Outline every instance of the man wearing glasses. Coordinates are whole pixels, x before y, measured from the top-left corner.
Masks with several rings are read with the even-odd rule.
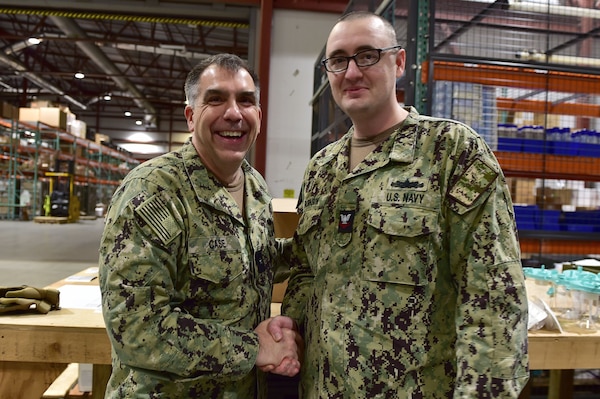
[[[405,70],[405,50],[398,46],[394,26],[374,13],[358,12],[343,16],[334,26],[327,41],[325,66],[335,102],[350,118],[353,125],[344,137],[320,151],[308,164],[298,204],[300,221],[295,235],[292,273],[283,305],[283,314],[295,319],[304,335],[306,347],[300,382],[302,398],[517,398],[528,378],[527,333],[527,301],[512,203],[500,165],[482,138],[469,127],[458,122],[419,115],[414,108],[401,106],[396,99],[396,81]]]

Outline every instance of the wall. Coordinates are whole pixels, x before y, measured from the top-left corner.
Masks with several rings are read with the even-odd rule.
[[[313,76],[314,64],[325,44],[328,33],[339,16],[338,14],[283,10],[274,10],[272,32],[270,75],[269,79],[269,104],[265,178],[274,197],[283,197],[285,189],[294,189],[294,198],[298,195],[305,167],[310,157],[310,140],[312,125],[312,108],[309,103],[313,95]]]

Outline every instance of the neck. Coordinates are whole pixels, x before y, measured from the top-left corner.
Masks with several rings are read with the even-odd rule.
[[[238,187],[243,184],[244,176],[243,170],[239,167],[236,172],[228,178],[225,180],[221,180],[221,181],[225,187],[229,189],[233,189]]]
[[[210,158],[206,158],[202,152],[198,150],[199,146],[192,137],[192,143],[203,164],[223,185],[227,187],[232,184],[238,183],[241,175],[243,179],[243,171],[241,166],[243,162],[243,160],[239,162],[215,161],[213,162]]]
[[[404,121],[408,115],[408,112],[398,104],[390,113],[379,112],[376,117],[371,116],[365,117],[353,117],[351,118],[354,128],[353,137],[360,139],[371,139],[379,134],[396,125]]]

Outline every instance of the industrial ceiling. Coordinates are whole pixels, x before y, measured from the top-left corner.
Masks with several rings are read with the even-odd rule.
[[[89,130],[99,130],[121,142],[128,141],[122,133],[126,125],[139,121],[140,129],[155,133],[155,141],[172,144],[173,114],[182,121],[184,103],[183,86],[186,75],[193,65],[209,55],[221,52],[234,53],[257,65],[264,26],[259,25],[265,3],[271,8],[283,8],[322,12],[343,12],[347,2],[337,1],[322,2],[285,0],[263,3],[259,0],[220,1],[158,0],[18,1],[4,0],[0,8],[0,100],[19,107],[28,107],[31,101],[41,100],[68,107],[80,119],[86,121]],[[131,112],[129,119],[124,119],[125,112]],[[74,77],[76,73],[83,73],[83,78]]]

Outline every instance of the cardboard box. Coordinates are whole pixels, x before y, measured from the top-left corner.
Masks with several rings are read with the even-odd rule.
[[[85,122],[80,120],[75,119],[70,122],[71,123],[67,122],[68,123],[68,127],[67,131],[73,135],[80,138],[84,138],[85,140],[87,133],[87,127]]]
[[[17,120],[19,115],[19,111],[18,108],[6,102],[1,102],[0,105],[0,117],[3,118],[13,120]]]
[[[297,199],[291,198],[274,198],[272,201],[275,233],[275,237],[286,238],[292,237],[298,224],[299,216],[296,211]],[[287,286],[287,281],[282,283],[274,284],[272,298],[272,302],[282,302]]]
[[[541,209],[554,210],[561,210],[563,205],[572,205],[573,189],[558,189],[546,187],[538,187],[536,190],[536,203]]]
[[[535,180],[531,179],[517,178],[507,178],[507,183],[509,187],[511,195],[512,200],[514,204],[527,205],[532,205],[536,203],[536,195]]]
[[[109,141],[111,141],[109,136],[104,134],[96,133],[95,136],[95,141],[97,144],[104,145],[111,142]]]
[[[30,108],[44,108],[53,107],[54,105],[51,101],[47,100],[36,100],[30,102]]]
[[[19,108],[19,121],[34,123],[40,122],[48,126],[55,127],[61,129],[66,130],[67,126],[67,114],[59,108],[49,108],[44,107],[40,108]]]
[[[291,198],[274,198],[272,201],[274,217],[275,236],[285,238],[292,237],[298,224],[299,216],[296,212],[297,199]]]

